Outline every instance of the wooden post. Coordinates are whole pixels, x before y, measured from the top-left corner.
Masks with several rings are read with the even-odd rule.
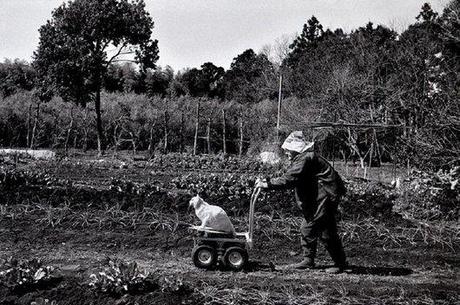
[[[211,119],[212,118],[208,117],[207,122],[207,133],[206,137],[207,145],[207,151],[209,155],[211,152],[210,136],[211,126]]]
[[[225,155],[227,154],[226,139],[226,120],[225,111],[226,110],[222,109],[222,124],[223,132],[222,136],[223,146],[223,154]]]
[[[279,90],[278,101],[277,120],[276,133],[276,137],[278,144],[280,141],[280,120],[281,110],[282,92],[282,74],[280,74],[279,83]]]
[[[168,122],[169,116],[168,118],[168,113],[165,109],[164,114],[164,153],[167,153],[168,151]]]
[[[195,129],[194,142],[193,151],[193,155],[196,155],[197,151],[197,143],[198,137],[199,119],[199,110],[200,105],[198,100],[196,108],[196,118]]]

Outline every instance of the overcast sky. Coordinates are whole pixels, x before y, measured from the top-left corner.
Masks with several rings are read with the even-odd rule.
[[[398,30],[403,29],[413,22],[425,0],[145,0],[148,10],[155,22],[154,37],[159,40],[160,58],[158,65],[171,65],[176,71],[186,67],[198,67],[205,62],[210,62],[228,69],[232,59],[245,50],[251,48],[258,52],[263,45],[272,43],[283,34],[295,34],[301,31],[304,23],[314,14],[325,27],[333,29],[340,27],[348,32],[371,21],[377,24],[385,24]],[[62,4],[63,0],[0,0],[0,60],[17,58],[29,61],[38,44],[38,28],[50,18],[52,10]],[[448,0],[431,0],[430,3],[436,11],[441,12]]]

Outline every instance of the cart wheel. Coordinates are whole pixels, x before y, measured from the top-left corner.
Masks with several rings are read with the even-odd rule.
[[[211,268],[216,264],[217,260],[217,253],[215,249],[209,246],[205,245],[201,245],[195,247],[192,252],[192,258],[195,266],[199,268],[209,269]]]
[[[239,271],[243,269],[247,263],[248,261],[248,254],[246,250],[240,247],[231,247],[226,250],[223,259],[225,266],[229,268],[234,271]]]

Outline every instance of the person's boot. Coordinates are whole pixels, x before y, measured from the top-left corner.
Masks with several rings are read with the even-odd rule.
[[[336,243],[329,243],[326,248],[334,262],[334,266],[329,268],[325,269],[325,272],[331,274],[338,274],[343,272],[347,270],[348,268],[348,264],[346,260],[346,256],[341,242],[339,239]]]
[[[329,274],[336,274],[343,273],[348,268],[348,264],[345,263],[344,265],[338,265],[331,267],[325,269],[325,272]]]
[[[308,257],[301,261],[301,262],[289,265],[286,266],[285,269],[295,269],[299,270],[312,269],[315,267],[314,260],[315,259],[309,258]]]
[[[325,272],[331,274],[337,274],[345,272],[350,272],[348,263],[347,263],[345,254],[342,248],[341,250],[337,252],[337,256],[332,257],[334,261],[334,266],[329,268],[325,269]]]

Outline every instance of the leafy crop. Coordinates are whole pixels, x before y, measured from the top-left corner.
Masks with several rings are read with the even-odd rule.
[[[149,166],[152,166],[156,168],[168,169],[198,170],[224,172],[228,171],[235,172],[269,172],[278,167],[266,164],[252,158],[246,158],[242,159],[230,156],[224,157],[220,155],[201,155],[197,156],[186,154],[171,153],[164,155],[157,155],[149,161]]]
[[[132,194],[147,197],[160,193],[164,193],[161,183],[158,182],[153,184],[151,183],[139,183],[128,180],[123,180],[112,178],[109,188],[114,191],[121,193],[128,194]]]
[[[21,261],[12,258],[8,258],[0,268],[0,284],[5,286],[13,290],[20,289],[26,287],[31,286],[51,280],[53,276],[54,267],[50,266],[44,266],[40,260],[36,259]]]
[[[163,292],[174,293],[183,293],[191,290],[190,289],[187,284],[185,284],[181,278],[173,276],[163,276],[150,274],[138,266],[136,262],[127,262],[120,260],[107,259],[107,264],[102,271],[90,274],[90,279],[89,286],[97,290],[115,295],[134,294],[142,293],[152,291],[159,289]]]
[[[53,185],[57,184],[58,180],[49,174],[37,171],[25,171],[13,169],[8,169],[0,168],[0,187],[6,189],[10,189],[15,188],[19,186],[26,185],[37,185],[46,186]]]
[[[193,173],[174,178],[171,183],[176,188],[189,190],[195,193],[204,194],[209,197],[224,197],[230,200],[238,200],[243,198],[247,198],[250,196],[254,186],[254,182],[256,178],[254,175],[238,174],[206,174],[200,173],[196,174]]]
[[[97,290],[104,292],[115,293],[113,294],[121,295],[127,293],[133,293],[150,288],[156,288],[153,282],[148,277],[148,273],[139,268],[136,262],[127,263],[119,260],[112,260],[108,259],[108,266],[104,267],[102,271],[97,272],[90,275],[90,279],[89,286]]]

